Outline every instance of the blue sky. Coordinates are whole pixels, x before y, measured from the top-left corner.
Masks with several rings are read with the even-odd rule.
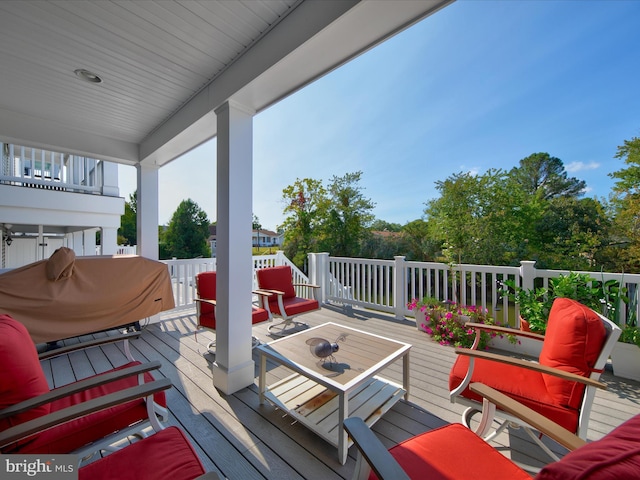
[[[607,174],[625,167],[622,161],[614,158],[618,145],[640,134],[640,0],[460,0],[445,8],[254,117],[254,162],[253,209],[264,228],[275,230],[283,219],[282,189],[299,179],[312,178],[325,182],[349,172],[362,171],[363,194],[375,203],[375,218],[402,224],[422,217],[425,203],[438,195],[434,183],[458,172],[484,173],[490,168],[512,169],[523,158],[535,152],[546,152],[562,160],[569,174],[587,182],[587,196],[608,197],[613,183]],[[215,167],[216,145],[215,139],[160,169],[160,223],[166,224],[182,199],[191,198],[215,221]],[[126,199],[135,187],[135,170],[131,167],[121,167],[121,193]]]

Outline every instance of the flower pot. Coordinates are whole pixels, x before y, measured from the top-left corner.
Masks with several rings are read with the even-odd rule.
[[[424,327],[421,325],[426,324],[426,311],[423,311],[419,309],[415,309],[415,317],[417,330],[424,331]]]
[[[634,344],[625,343],[621,342],[617,342],[611,354],[612,363],[614,375],[623,378],[640,381],[640,347]]]
[[[526,332],[531,332],[530,326],[528,321],[522,317],[520,317],[520,330]]]

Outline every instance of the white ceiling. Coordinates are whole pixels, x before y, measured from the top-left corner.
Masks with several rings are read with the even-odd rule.
[[[214,109],[229,99],[257,112],[447,4],[453,0],[179,0],[137,1],[1,0],[0,5],[0,141],[87,155],[123,163],[151,162],[162,166],[216,134]],[[104,79],[100,85],[83,82],[73,74],[79,68],[90,70]]]

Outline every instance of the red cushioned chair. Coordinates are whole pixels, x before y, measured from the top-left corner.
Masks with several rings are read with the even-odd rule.
[[[196,282],[197,298],[195,299],[197,311],[197,329],[205,328],[214,331],[216,330],[216,318],[215,314],[216,306],[216,271],[200,272],[196,276]],[[252,326],[270,320],[271,316],[268,303],[264,299],[272,294],[267,292],[255,291],[254,293],[258,299],[258,305],[252,305]],[[252,349],[260,344],[259,338],[252,336]],[[210,353],[214,353],[215,340],[207,345],[207,349]]]
[[[5,439],[0,445],[0,453],[40,454],[49,453],[74,453],[84,456],[105,448],[118,440],[134,434],[142,435],[141,431],[151,424],[159,428],[159,420],[167,417],[165,393],[160,391],[151,400],[140,399],[60,425],[53,424],[50,428],[18,442],[8,442],[3,434],[48,414],[54,415],[87,401],[118,392],[141,383],[154,381],[149,371],[159,368],[159,362],[143,363],[133,361],[116,369],[50,390],[39,360],[38,354],[29,334],[24,325],[7,315],[0,315],[0,417],[0,437]],[[119,337],[111,337],[101,341],[93,341],[90,346],[122,339]],[[68,349],[62,349],[46,355],[51,356],[66,353]]]
[[[463,424],[469,426],[470,419],[479,409],[482,399],[467,388],[471,382],[483,383],[505,394],[555,422],[581,438],[586,438],[589,418],[596,388],[606,388],[603,384],[597,381],[620,334],[620,328],[608,319],[576,301],[565,298],[557,298],[551,308],[545,336],[481,324],[471,324],[475,329],[523,335],[543,341],[539,363],[478,351],[474,349],[455,349],[459,355],[450,373],[449,384],[451,401],[468,406],[463,415]],[[495,416],[506,420],[492,433],[488,434],[492,422],[481,423],[475,431],[489,441],[512,421],[522,425],[531,436],[553,459],[558,457],[527,427],[527,423],[512,417],[505,412],[498,411]]]
[[[205,470],[194,448],[181,430],[175,426],[171,426],[146,438],[108,455],[79,469],[79,480],[151,480],[168,479],[172,480],[215,479],[220,478],[213,471],[205,475]]]
[[[467,428],[459,424],[451,424],[413,437],[387,450],[359,417],[345,419],[344,426],[360,453],[353,479],[409,480],[531,480],[530,475]],[[484,385],[473,383],[469,387],[475,394],[485,398],[484,406],[496,405],[503,411],[508,411],[516,418],[526,418],[535,428],[567,447],[571,452],[558,461],[545,466],[534,478],[538,480],[640,480],[640,415],[633,417],[599,440],[588,443],[536,412],[506,396]]]
[[[292,317],[320,309],[319,303],[316,297],[316,292],[320,287],[316,285],[293,283],[293,273],[290,266],[276,266],[256,270],[257,285],[260,290],[269,292],[274,295],[268,299],[269,308],[272,314],[281,317],[283,322],[269,326],[269,332],[275,335],[282,336],[286,334],[286,329],[291,326],[306,326],[306,324],[294,321]],[[297,296],[296,288],[307,291],[312,298]]]

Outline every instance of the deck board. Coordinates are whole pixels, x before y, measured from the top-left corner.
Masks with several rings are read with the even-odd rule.
[[[200,330],[195,337],[195,311],[164,312],[158,321],[146,326],[140,338],[131,342],[133,356],[142,361],[160,360],[163,367],[154,375],[169,378],[174,386],[167,394],[172,423],[185,429],[208,470],[213,470],[230,479],[350,479],[355,466],[355,448],[351,447],[346,465],[339,465],[336,448],[272,405],[259,405],[257,384],[259,357],[254,353],[256,384],[227,397],[212,386],[211,363],[215,357],[205,351],[207,343],[215,339],[215,333]],[[374,425],[373,430],[387,447],[416,434],[459,420],[463,407],[448,400],[448,375],[455,358],[452,348],[438,345],[416,329],[412,319],[398,320],[389,315],[357,309],[344,310],[339,307],[329,307],[300,317],[312,327],[330,321],[414,345],[410,354],[410,396],[408,401],[400,400]],[[620,379],[606,370],[601,379],[609,389],[597,392],[592,413],[588,439],[598,439],[627,419],[640,412],[640,382]],[[127,363],[121,344],[113,344],[83,353],[44,362],[43,367],[50,383],[56,386]],[[544,454],[521,430],[509,429],[491,443],[505,455],[523,463],[540,466],[549,461]],[[267,384],[270,385],[291,375],[292,371],[267,361]],[[402,361],[398,360],[379,374],[398,384],[402,385]],[[264,342],[274,340],[267,332],[268,324],[254,326],[253,333]],[[549,441],[554,451],[565,452],[562,448]]]

